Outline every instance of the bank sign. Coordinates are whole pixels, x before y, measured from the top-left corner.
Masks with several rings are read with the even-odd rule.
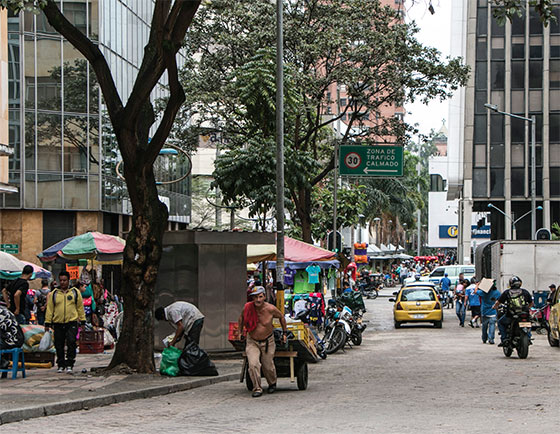
[[[490,239],[491,234],[491,230],[490,225],[486,225],[479,228],[475,225],[471,225],[471,238],[478,239],[482,238],[485,239]],[[457,238],[458,234],[458,225],[439,225],[439,238]]]
[[[367,177],[371,176],[376,177],[398,177],[403,176],[403,147],[391,145],[345,145],[340,147],[340,152],[339,171],[340,175]]]

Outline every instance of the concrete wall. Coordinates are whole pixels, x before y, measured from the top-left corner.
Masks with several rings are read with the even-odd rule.
[[[43,230],[42,211],[18,210],[0,210],[0,243],[5,244],[17,244],[19,247],[19,253],[15,255],[19,259],[35,263],[40,265],[40,262],[36,256],[43,249]]]

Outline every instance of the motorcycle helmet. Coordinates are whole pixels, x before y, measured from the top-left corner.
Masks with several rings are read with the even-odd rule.
[[[336,300],[332,299],[329,299],[328,302],[328,306],[331,307],[335,307],[336,305]]]
[[[418,272],[416,275],[415,273],[415,277],[414,275],[416,281],[419,281],[421,277],[421,276]]]
[[[512,276],[509,281],[509,284],[510,288],[515,289],[517,289],[521,287],[522,283],[521,279],[517,276]]]

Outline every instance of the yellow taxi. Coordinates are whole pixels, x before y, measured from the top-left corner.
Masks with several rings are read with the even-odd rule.
[[[401,324],[412,322],[431,322],[437,328],[441,328],[443,320],[443,311],[435,289],[432,285],[428,284],[424,286],[416,282],[416,284],[411,286],[404,286],[395,294],[396,298],[390,298],[389,301],[394,303],[393,311],[395,328],[400,328]]]
[[[548,337],[548,341],[551,346],[559,346],[560,342],[560,290],[557,289],[552,299],[551,303],[549,316],[548,320],[549,326]]]

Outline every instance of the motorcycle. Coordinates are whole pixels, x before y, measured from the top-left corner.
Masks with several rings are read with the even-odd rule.
[[[516,350],[519,358],[522,359],[526,359],[529,351],[529,345],[531,345],[531,340],[529,336],[532,326],[529,312],[521,312],[519,313],[514,313],[510,324],[507,331],[508,338],[503,342],[503,352],[506,357],[510,357],[514,349]]]
[[[349,323],[351,331],[349,338],[352,343],[357,346],[361,345],[362,341],[362,334],[367,326],[362,321],[362,317],[360,314],[356,314],[350,309],[346,306],[344,306],[341,315],[343,319]]]
[[[344,347],[348,338],[351,334],[351,329],[349,324],[345,320],[341,318],[337,309],[329,303],[329,306],[326,311],[323,341],[325,345],[325,354],[333,354]]]
[[[317,353],[323,360],[327,358],[327,354],[324,340],[320,338],[315,327],[311,323],[309,316],[310,310],[306,308],[306,310],[299,312],[295,319],[299,320],[308,325],[309,329],[315,337],[316,343],[315,348],[316,346]]]
[[[357,283],[358,288],[362,295],[366,297],[368,299],[375,299],[378,297],[379,293],[378,286],[374,283],[366,279],[359,279]]]

